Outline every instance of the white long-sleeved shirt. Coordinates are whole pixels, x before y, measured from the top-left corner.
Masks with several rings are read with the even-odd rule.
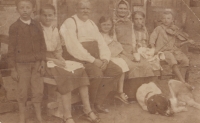
[[[84,42],[97,41],[100,55],[100,59],[105,59],[109,61],[111,56],[111,53],[105,41],[94,22],[88,19],[88,20],[84,22],[77,17],[77,15],[72,16],[75,18],[77,25],[76,25],[74,20],[72,18],[68,18],[62,25],[60,29],[60,33],[65,43],[67,50],[71,55],[80,60],[85,61],[92,63],[94,62],[95,58],[83,47],[81,43]],[[76,29],[78,29],[78,33],[77,35]]]
[[[43,31],[45,41],[46,45],[47,51],[52,52],[53,52],[54,56],[59,59],[60,58],[62,57],[62,44],[59,33],[57,28],[53,28],[52,26],[48,27],[42,25],[42,22],[41,24]]]

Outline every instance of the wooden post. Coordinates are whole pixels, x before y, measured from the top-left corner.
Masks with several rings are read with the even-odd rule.
[[[40,6],[41,4],[41,0],[36,0],[36,14],[39,15]]]

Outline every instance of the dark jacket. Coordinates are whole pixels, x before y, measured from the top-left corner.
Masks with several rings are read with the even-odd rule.
[[[15,63],[27,63],[32,62],[45,60],[46,58],[45,51],[46,53],[46,46],[41,27],[41,25],[37,22],[33,20],[31,20],[31,24],[29,25],[24,23],[19,19],[9,27],[9,40],[8,53],[9,65],[11,68],[15,67]]]

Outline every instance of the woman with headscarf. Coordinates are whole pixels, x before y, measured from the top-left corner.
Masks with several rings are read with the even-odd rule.
[[[116,10],[114,14],[114,24],[115,22],[114,31],[115,35],[118,42],[121,43],[122,46],[124,50],[123,51],[120,55],[120,57],[124,59],[128,65],[129,69],[128,76],[129,80],[131,78],[145,77],[154,76],[153,70],[152,69],[149,63],[142,57],[137,53],[136,48],[136,42],[135,35],[133,31],[133,25],[131,19],[130,21],[131,14],[129,4],[126,0],[119,0],[116,5]]]

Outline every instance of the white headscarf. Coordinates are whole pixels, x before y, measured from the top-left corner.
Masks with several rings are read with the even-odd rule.
[[[116,2],[114,14],[114,17],[113,18],[115,23],[119,21],[130,21],[131,14],[130,7],[129,3],[125,0],[118,0],[118,2]],[[127,10],[128,8],[127,12],[128,12],[127,16],[123,17],[123,18],[118,16],[118,13],[117,12],[120,2],[124,2],[127,6]]]

